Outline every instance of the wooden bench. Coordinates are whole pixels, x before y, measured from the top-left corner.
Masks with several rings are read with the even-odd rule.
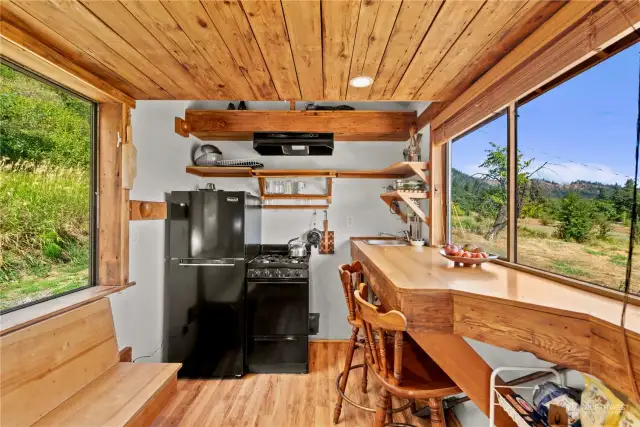
[[[171,398],[176,389],[177,373],[181,364],[150,363],[140,364],[120,362],[111,309],[109,300],[105,298],[0,337],[0,422],[3,427],[22,426],[138,426],[149,425]]]

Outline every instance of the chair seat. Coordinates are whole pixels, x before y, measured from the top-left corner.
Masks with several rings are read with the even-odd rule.
[[[402,377],[400,385],[393,384],[394,346],[393,341],[387,340],[385,347],[388,363],[388,378],[383,376],[375,364],[368,363],[377,378],[388,391],[399,397],[410,399],[425,399],[442,397],[460,393],[461,389],[448,376],[424,351],[421,347],[406,334],[404,335],[402,358]]]
[[[122,426],[136,424],[132,419],[141,424],[149,424],[153,419],[147,419],[151,414],[145,413],[152,402],[160,407],[164,406],[172,394],[162,393],[175,382],[176,374],[181,364],[153,363],[138,364],[130,363],[118,363],[102,375],[36,422],[33,426],[101,426],[105,425],[114,426]]]

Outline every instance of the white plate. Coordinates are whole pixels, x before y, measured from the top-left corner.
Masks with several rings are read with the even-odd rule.
[[[498,258],[500,256],[493,254],[489,254],[487,258],[471,258],[456,256],[446,255],[444,248],[440,250],[440,254],[444,257],[454,262],[469,265],[474,265],[481,264],[485,262],[493,260]]]

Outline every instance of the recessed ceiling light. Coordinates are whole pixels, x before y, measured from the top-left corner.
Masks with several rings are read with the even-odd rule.
[[[358,76],[350,80],[350,85],[357,88],[362,88],[367,87],[372,85],[373,81],[374,80],[370,77],[366,76]]]

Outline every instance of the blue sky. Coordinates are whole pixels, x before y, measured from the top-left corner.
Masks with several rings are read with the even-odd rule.
[[[612,184],[616,183],[623,184],[626,179],[633,176],[638,94],[638,70],[640,58],[640,42],[623,51],[519,108],[518,113],[518,145],[525,159],[535,158],[535,164],[549,163],[546,169],[538,173],[537,177],[565,183],[580,179]],[[452,158],[453,167],[471,174],[476,173],[485,156],[489,140],[504,146],[507,141],[507,120],[504,116],[453,143]]]

